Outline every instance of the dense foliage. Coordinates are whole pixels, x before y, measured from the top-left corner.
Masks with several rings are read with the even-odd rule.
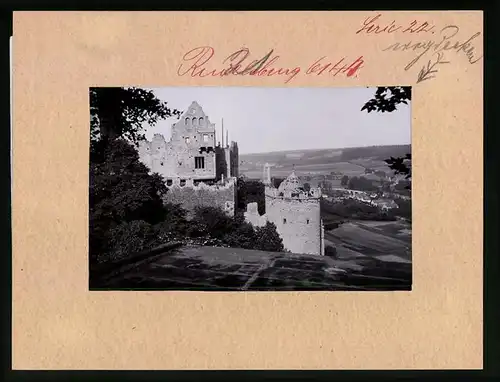
[[[241,213],[235,218],[227,216],[220,208],[206,207],[196,209],[194,218],[189,221],[185,210],[178,205],[163,203],[162,198],[167,191],[162,178],[157,174],[149,174],[147,167],[140,162],[136,149],[123,139],[102,139],[91,143],[90,156],[90,236],[90,257],[91,263],[119,260],[169,241],[180,241],[199,240],[201,244],[219,245],[269,251],[283,251],[283,245],[274,225],[269,224],[261,228],[255,228],[243,220]],[[257,201],[258,195],[264,196],[259,191],[263,185],[259,182],[249,182],[242,188],[248,191],[245,197],[249,201]]]
[[[378,87],[375,94],[373,98],[368,101],[362,108],[361,111],[366,110],[368,113],[372,111],[383,112],[391,112],[397,109],[397,106],[402,103],[403,104],[408,104],[408,101],[411,101],[411,87],[405,86],[396,86],[394,87]]]
[[[397,109],[398,105],[403,104],[407,104],[411,99],[411,87],[399,86],[394,87],[378,87],[373,98],[366,102],[361,111],[366,110],[369,114],[371,111],[384,112],[391,112]],[[385,161],[391,169],[395,171],[395,173],[404,175],[406,179],[411,179],[411,153],[407,153],[396,158],[392,156],[389,159],[385,159]]]
[[[333,203],[325,200],[321,200],[321,206],[322,212],[326,215],[332,215],[340,219],[346,220],[350,219],[357,220],[381,220],[379,221],[395,220],[394,216],[387,212],[383,211],[379,208],[354,199],[345,199],[340,202]]]
[[[283,251],[284,249],[281,237],[279,235],[274,224],[268,223],[263,227],[254,227],[239,216],[233,218],[224,213],[221,209],[213,207],[198,207],[195,211],[195,215],[191,224],[197,225],[197,232],[202,234],[205,240],[215,239],[215,242],[225,246],[268,251]]]
[[[155,125],[159,120],[174,116],[180,117],[182,112],[178,110],[169,108],[166,103],[157,98],[152,91],[147,90],[134,87],[100,87],[96,88],[91,88],[89,93],[90,99],[91,139],[96,140],[102,137],[108,137],[113,139],[117,137],[122,137],[134,143],[138,142],[144,138],[142,131],[144,124]]]
[[[255,180],[245,179],[244,177],[240,177],[237,181],[237,206],[236,206],[239,211],[246,211],[246,206],[250,203],[257,202],[258,206],[258,211],[261,216],[265,213],[265,187],[263,183],[259,180]]]
[[[348,181],[348,188],[353,190],[366,191],[377,191],[378,187],[372,183],[374,182],[362,176],[359,177],[351,177]]]
[[[123,139],[117,139],[111,140],[104,139],[91,143],[90,158],[89,200],[90,224],[90,257],[92,261],[105,261],[111,259],[118,259],[131,252],[139,251],[155,245],[155,225],[164,219],[165,209],[162,202],[162,197],[167,190],[161,177],[156,174],[150,175],[146,166],[140,163],[136,149]]]

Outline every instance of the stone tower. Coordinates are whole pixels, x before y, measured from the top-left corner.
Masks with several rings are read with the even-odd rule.
[[[270,184],[270,173],[269,166],[266,166],[265,172],[266,176],[265,181],[269,181],[265,189],[266,218],[275,224],[278,232],[283,240],[284,247],[288,250],[294,253],[299,253],[319,255],[324,255],[324,242],[321,216],[320,211],[321,190],[318,188],[313,188],[305,192],[303,185],[294,171],[276,188]]]

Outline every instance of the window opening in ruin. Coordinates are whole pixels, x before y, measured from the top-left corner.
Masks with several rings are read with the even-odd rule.
[[[186,182],[186,180],[185,179],[181,179],[180,182],[180,186],[185,186]]]
[[[167,186],[171,186],[172,185],[172,181],[173,180],[169,179],[167,181]]]
[[[204,142],[208,142],[208,138],[209,138],[207,134],[204,134],[203,136],[203,140]]]
[[[185,139],[186,143],[189,144],[190,140],[190,138],[188,137],[186,138]]]
[[[163,166],[164,164],[163,160],[161,163],[160,161],[160,165]]]
[[[285,225],[287,221],[286,222],[286,218],[285,219],[284,217],[283,222]]]
[[[205,168],[204,159],[204,157],[195,157],[195,168],[197,169],[201,169]]]
[[[307,220],[307,224],[309,224],[310,220],[308,218]]]

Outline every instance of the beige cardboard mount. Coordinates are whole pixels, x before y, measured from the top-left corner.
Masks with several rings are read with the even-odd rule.
[[[14,17],[13,60],[13,369],[373,369],[482,368],[482,183],[483,107],[482,12],[15,12]],[[122,292],[89,292],[88,287],[88,255],[89,86],[184,86],[339,87],[413,85],[412,114],[413,185],[413,290],[409,292],[309,292],[281,293]],[[223,59],[245,46],[251,52],[247,61],[258,59],[273,50],[276,68],[300,68],[300,72],[288,83],[284,74],[205,76],[179,69],[189,51],[203,46],[213,48],[213,56],[205,65],[205,73],[224,68]],[[333,65],[342,59],[347,66],[360,58],[363,64],[355,70],[344,70],[336,74],[311,68],[318,60]],[[417,82],[423,69],[438,68],[433,78]],[[422,54],[412,67],[407,64]]]

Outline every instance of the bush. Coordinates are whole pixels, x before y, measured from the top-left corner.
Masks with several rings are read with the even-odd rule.
[[[164,209],[165,209],[165,213],[163,221],[157,224],[156,227],[163,239],[166,241],[183,239],[187,235],[191,225],[187,218],[187,214],[185,210],[178,204],[166,203]]]
[[[215,207],[196,207],[194,215],[194,224],[198,226],[194,230],[203,233],[203,232],[209,234],[213,238],[221,238],[232,231],[235,227],[235,223],[234,219],[228,216],[222,209]]]
[[[129,222],[123,222],[108,232],[109,248],[109,253],[100,256],[99,262],[111,260],[111,261],[120,260],[134,254],[154,247],[160,244],[158,240],[158,232],[150,223],[140,220]]]
[[[411,200],[408,200],[398,199],[395,201],[398,206],[397,208],[391,210],[390,213],[393,216],[397,217],[401,217],[411,221],[412,217],[412,207]]]
[[[256,238],[255,242],[254,249],[265,251],[278,252],[283,252],[284,248],[282,239],[278,233],[275,224],[268,221],[265,226],[261,227],[257,227],[255,230]]]
[[[256,233],[252,225],[244,222],[239,225],[232,231],[228,233],[224,236],[222,240],[225,245],[232,247],[247,249],[252,249],[255,247],[256,239]]]

